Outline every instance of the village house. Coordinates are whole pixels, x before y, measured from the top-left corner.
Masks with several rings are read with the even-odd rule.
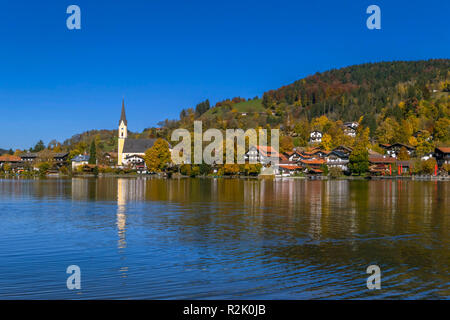
[[[245,155],[245,161],[248,162],[259,163],[263,165],[268,165],[266,164],[272,163],[279,162],[281,156],[275,149],[270,146],[251,146],[248,151]]]
[[[0,168],[4,168],[5,164],[9,165],[12,170],[15,171],[18,169],[22,168],[22,161],[20,157],[12,155],[6,154],[1,156],[0,157]]]
[[[315,130],[310,133],[310,143],[321,143],[323,135],[321,131]]]
[[[123,164],[128,166],[135,167],[140,164],[145,164],[145,160],[143,156],[141,155],[135,154],[130,155],[126,156],[123,162]]]
[[[396,161],[395,164],[397,168],[397,172],[400,174],[410,173],[411,171],[412,166],[410,161]]]
[[[389,144],[379,144],[379,146],[385,150],[387,155],[388,155],[394,158],[397,158],[400,151],[400,150],[405,149],[408,154],[410,157],[414,156],[415,148],[401,143],[396,143],[391,145]]]
[[[111,166],[115,166],[113,165],[117,164],[118,154],[117,152],[105,152],[103,155],[103,162],[108,165]]]
[[[305,154],[310,156],[312,160],[313,159],[321,159],[326,157],[329,153],[330,152],[323,150],[319,149],[315,149],[310,152],[306,152]]]
[[[358,129],[359,123],[355,121],[351,122],[346,122],[345,121],[344,126],[355,129],[356,131],[357,127]]]
[[[36,153],[27,152],[20,155],[21,160],[25,162],[33,162],[38,158],[38,154]]]
[[[69,154],[68,152],[61,152],[57,153],[54,153],[53,155],[53,159],[57,167],[60,167],[64,165],[68,158]]]
[[[329,168],[336,167],[342,170],[343,171],[347,171],[348,169],[349,158],[348,154],[338,151],[332,151],[324,158],[326,159],[326,163]]]
[[[78,167],[83,165],[87,165],[89,162],[90,156],[88,155],[81,155],[81,154],[74,157],[71,162],[72,162],[72,170],[76,169]]]
[[[332,151],[336,151],[346,154],[348,156],[350,155],[353,150],[352,148],[345,146],[340,145],[340,146],[337,147],[332,150]]]
[[[440,167],[445,164],[450,164],[450,147],[436,147],[434,153],[438,166]]]
[[[351,122],[350,124],[344,124],[343,129],[345,135],[352,137],[356,137],[356,130],[357,126],[355,127],[354,127]]]
[[[322,165],[326,164],[326,160],[324,159],[314,159],[310,160],[301,160],[300,159],[299,164],[302,168],[304,172],[312,173],[314,174],[318,174],[323,172],[321,168],[323,166]]]
[[[300,160],[302,155],[301,154],[301,153],[294,150],[295,151],[288,152],[285,154],[286,158],[290,161],[296,162]]]
[[[376,153],[369,153],[369,172],[373,174],[380,174],[382,175],[389,174],[395,164],[396,159],[392,157],[386,156],[381,155]]]
[[[301,171],[302,167],[295,162],[293,161],[284,161],[279,163],[278,168],[279,173],[283,176],[289,176]]]

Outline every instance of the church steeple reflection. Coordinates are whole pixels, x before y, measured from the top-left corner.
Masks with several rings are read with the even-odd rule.
[[[126,248],[126,193],[127,195],[126,188],[127,190],[126,183],[127,183],[126,179],[119,178],[117,181],[117,213],[116,215],[117,219],[116,223],[118,231],[119,240],[118,241],[118,249],[122,249]]]

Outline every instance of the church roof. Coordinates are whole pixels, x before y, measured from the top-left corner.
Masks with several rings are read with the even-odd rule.
[[[157,139],[125,139],[124,147],[123,149],[123,153],[145,153],[146,150],[152,147]]]
[[[127,127],[127,121],[126,117],[124,103],[124,99],[122,102],[122,106],[121,117],[119,121],[119,126],[121,122],[122,122],[122,120]]]

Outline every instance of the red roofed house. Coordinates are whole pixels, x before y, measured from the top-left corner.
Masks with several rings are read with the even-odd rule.
[[[245,154],[245,158],[246,162],[255,163],[260,163],[264,165],[271,163],[275,163],[279,162],[280,159],[283,159],[279,153],[275,149],[270,146],[252,146],[248,149],[250,150]]]
[[[308,172],[313,173],[322,173],[321,166],[326,163],[326,160],[324,159],[313,159],[311,160],[300,160],[299,163],[300,166],[308,171]]]
[[[450,164],[450,147],[436,147],[435,150],[434,155],[436,159],[438,166],[442,166],[444,164]]]
[[[283,161],[279,163],[278,167],[281,174],[281,175],[286,176],[291,175],[301,170],[303,168],[296,163],[297,162],[291,161]]]
[[[381,154],[369,154],[369,171],[374,174],[381,174],[383,175],[389,173],[390,169],[390,165],[391,166],[391,170],[395,165],[396,159],[392,157],[380,155]]]
[[[11,155],[7,154],[0,156],[0,168],[3,168],[4,165],[7,164],[11,165],[11,168],[15,168],[22,163],[22,159],[18,156]]]

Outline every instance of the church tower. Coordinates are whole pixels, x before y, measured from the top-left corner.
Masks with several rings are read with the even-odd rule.
[[[122,106],[121,117],[119,121],[118,140],[118,166],[122,165],[122,158],[125,141],[127,137],[127,123],[124,104],[124,99],[122,102]]]

